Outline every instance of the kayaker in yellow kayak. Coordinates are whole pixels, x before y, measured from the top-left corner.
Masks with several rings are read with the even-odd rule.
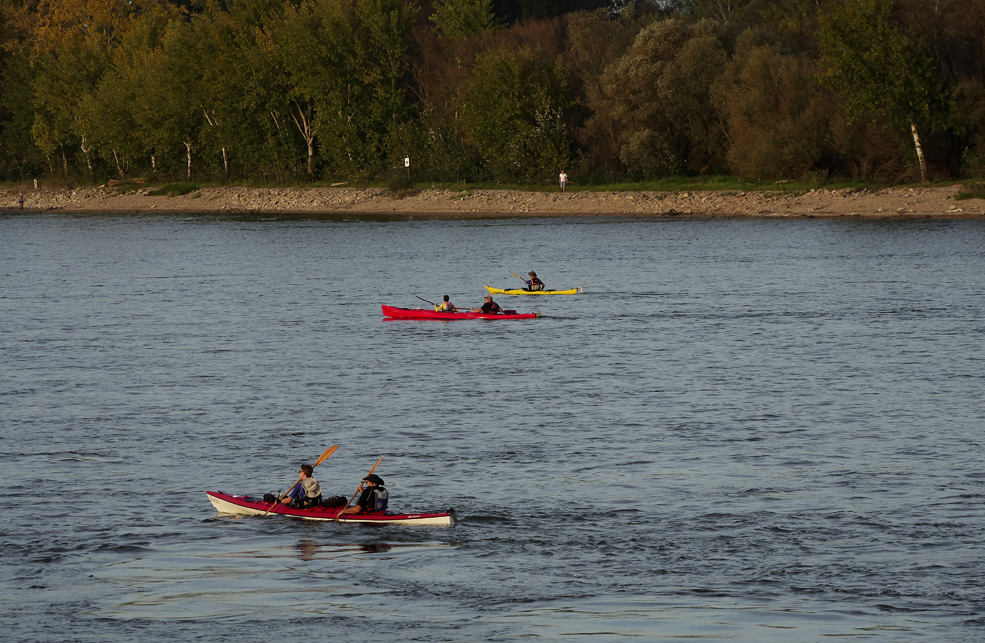
[[[531,278],[525,281],[526,285],[525,290],[532,291],[536,291],[543,290],[545,287],[544,283],[539,279],[534,271],[530,271],[528,274]]]
[[[484,303],[481,308],[470,308],[471,312],[479,312],[487,314],[502,313],[503,311],[499,304],[493,301],[492,296],[486,296],[484,299]]]
[[[435,307],[436,312],[457,312],[458,309],[451,303],[448,295],[443,295],[443,303]]]

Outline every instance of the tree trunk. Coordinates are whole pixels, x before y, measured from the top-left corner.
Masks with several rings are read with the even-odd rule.
[[[276,162],[275,166],[275,174],[280,181],[281,179],[280,152],[281,145],[279,145],[274,148],[275,152],[275,158]],[[280,124],[275,111],[271,110],[271,116],[276,128],[279,141],[283,144],[283,139],[284,139]]]
[[[921,177],[921,181],[925,183],[928,182],[927,168],[920,138],[918,132],[917,127],[915,123],[911,123],[911,130],[913,138],[920,169]]]
[[[297,114],[292,114],[291,116],[307,144],[308,157],[307,170],[310,176],[313,172],[314,142],[315,134],[312,123],[312,111],[310,106],[305,109],[296,102]]]
[[[93,170],[91,162],[91,158],[89,154],[91,147],[86,145],[86,136],[81,136],[80,148],[85,155],[88,169],[91,177],[93,174]]]
[[[190,180],[191,178],[192,164],[192,142],[190,138],[187,138],[185,142],[186,149],[187,155],[187,179]]]
[[[113,152],[119,175],[121,179],[125,179],[125,174],[120,164],[119,156],[117,150],[114,149]]]
[[[223,158],[225,174],[227,178],[229,174],[229,164],[227,148],[223,145],[221,149]],[[219,123],[218,119],[213,117],[215,115],[210,115],[208,111],[203,109],[204,114],[207,122],[211,127],[217,127]]]
[[[68,170],[67,157],[65,153],[64,146],[61,146],[61,150],[63,163],[63,172],[66,179],[68,178]]]
[[[152,171],[156,174],[157,170],[156,163],[156,153],[152,152],[151,157]]]

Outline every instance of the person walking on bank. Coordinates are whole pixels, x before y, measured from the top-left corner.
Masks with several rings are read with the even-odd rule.
[[[563,168],[562,168],[559,175],[559,181],[560,187],[562,192],[564,192],[568,181],[568,177]]]
[[[24,195],[23,190],[21,190],[18,199],[19,209],[22,210],[24,209]]]

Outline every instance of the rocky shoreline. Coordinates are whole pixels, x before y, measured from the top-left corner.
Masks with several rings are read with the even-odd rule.
[[[985,199],[955,200],[960,186],[896,187],[873,190],[835,190],[817,189],[799,193],[739,191],[664,192],[646,191],[592,192],[580,191],[529,192],[514,190],[470,190],[424,189],[396,198],[382,188],[275,188],[209,187],[181,196],[152,196],[153,188],[117,185],[75,189],[28,188],[24,189],[24,211],[87,214],[99,212],[138,213],[189,213],[264,214],[307,218],[351,216],[407,218],[444,218],[451,219],[554,216],[722,217],[749,218],[863,218],[888,219],[937,218],[957,219],[985,218]],[[0,199],[0,210],[18,210],[19,190],[8,188]]]

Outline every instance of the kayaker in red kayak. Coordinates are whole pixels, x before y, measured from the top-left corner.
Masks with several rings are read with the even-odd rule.
[[[543,290],[545,287],[544,283],[539,279],[534,271],[530,271],[528,274],[531,278],[525,281],[526,285],[525,290],[532,291],[536,291]]]
[[[313,467],[307,464],[303,464],[299,471],[300,480],[282,500],[282,504],[289,504],[296,508],[303,508],[318,505],[322,502],[321,488],[320,484],[313,478]]]
[[[387,509],[388,499],[388,493],[384,486],[384,482],[382,478],[374,474],[370,474],[364,479],[357,489],[360,494],[359,498],[353,506],[344,508],[340,511],[339,516],[367,511],[381,511]]]
[[[436,307],[436,312],[457,312],[458,309],[450,302],[448,295],[443,295],[443,303],[437,306]]]
[[[484,303],[481,308],[477,309],[475,308],[469,309],[473,312],[480,312],[485,314],[504,313],[498,303],[494,302],[491,296],[486,296],[484,299]]]

